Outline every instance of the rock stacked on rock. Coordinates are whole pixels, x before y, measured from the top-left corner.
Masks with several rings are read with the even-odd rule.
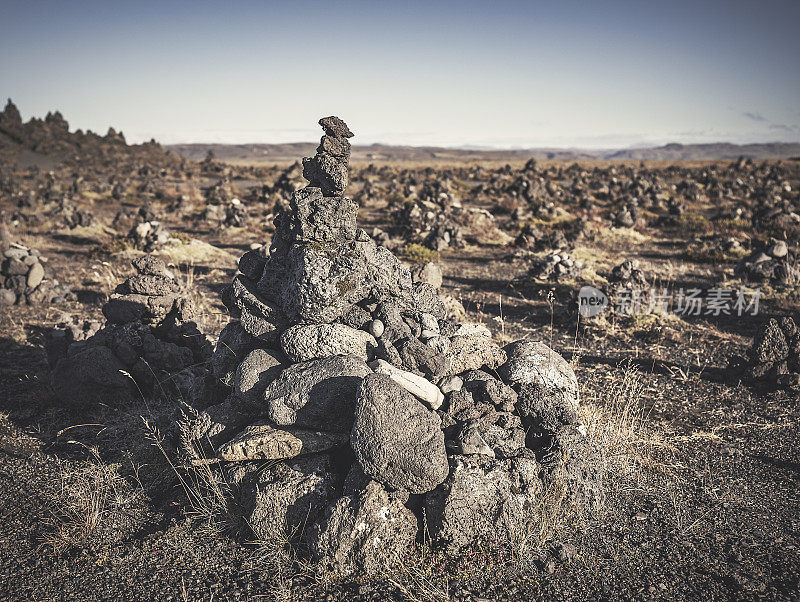
[[[44,265],[45,260],[36,249],[30,249],[18,244],[0,244],[0,305],[35,305],[61,302],[74,296],[68,288],[59,284],[58,280],[48,277]]]
[[[734,270],[735,275],[749,281],[755,281],[768,282],[779,285],[797,285],[800,281],[800,271],[796,254],[789,249],[785,241],[773,239],[765,248],[756,251],[739,263]]]
[[[580,272],[582,267],[582,263],[573,259],[567,251],[561,250],[549,252],[544,258],[533,261],[531,266],[528,271],[528,276],[538,280],[547,280],[556,281],[577,276]]]
[[[159,247],[163,246],[171,239],[171,235],[161,221],[155,220],[137,222],[128,233],[128,237],[132,242],[135,248],[147,252],[151,252]]]
[[[746,380],[763,383],[775,388],[785,388],[795,392],[800,391],[800,331],[792,317],[784,317],[779,319],[771,318],[756,336],[746,358],[737,358],[733,365],[739,368]]]
[[[577,380],[567,362],[541,343],[521,342],[499,349],[486,327],[450,320],[434,286],[442,277],[431,267],[421,269],[414,280],[408,267],[356,226],[357,204],[342,194],[346,185],[350,130],[338,117],[321,119],[325,134],[316,156],[303,162],[310,185],[293,193],[289,210],[278,216],[269,256],[253,249],[239,259],[239,274],[221,296],[233,319],[221,334],[210,364],[215,377],[228,393],[185,425],[186,451],[199,462],[217,462],[256,536],[304,539],[315,558],[339,574],[376,571],[406,554],[425,512],[432,535],[456,549],[480,538],[510,536],[521,520],[532,520],[549,475],[580,445]],[[588,452],[572,464],[576,482],[594,474]]]
[[[52,367],[52,382],[54,391],[61,400],[68,404],[111,403],[148,395],[178,391],[185,394],[197,376],[201,375],[201,366],[210,356],[211,345],[199,331],[194,320],[194,306],[188,292],[160,258],[144,255],[133,261],[135,274],[119,285],[103,309],[107,322],[103,328],[90,328],[91,336],[79,336],[83,329],[64,319],[64,327],[51,332],[48,342],[48,354]]]

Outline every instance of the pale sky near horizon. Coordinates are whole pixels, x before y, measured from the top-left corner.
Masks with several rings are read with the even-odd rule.
[[[320,138],[319,117],[333,113],[343,118],[357,135],[352,142],[509,148],[556,147],[610,148],[667,143],[800,141],[800,0],[674,0],[441,2],[326,1],[152,2],[0,0],[0,98],[12,97],[25,119],[59,109],[73,127],[104,133],[110,125],[124,132],[129,141],[257,143],[311,141]]]

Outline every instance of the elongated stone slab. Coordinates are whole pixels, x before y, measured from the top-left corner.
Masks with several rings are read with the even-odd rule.
[[[386,375],[402,387],[427,404],[431,409],[436,410],[441,406],[444,400],[444,396],[438,387],[423,377],[400,369],[383,360],[377,360],[369,364],[375,373]]]
[[[263,460],[274,460],[285,459],[307,454],[322,452],[341,446],[348,441],[349,437],[344,433],[330,433],[295,427],[277,428],[270,424],[261,423],[249,426],[231,440],[221,446],[218,450],[218,454],[221,459],[228,461]]]

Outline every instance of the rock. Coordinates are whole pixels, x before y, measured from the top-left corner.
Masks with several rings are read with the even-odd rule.
[[[367,332],[351,328],[343,324],[326,324],[299,325],[288,328],[280,337],[281,348],[292,362],[302,362],[337,355],[350,355],[358,357],[366,361],[372,356],[377,345],[375,338]]]
[[[422,377],[400,369],[383,360],[379,359],[369,364],[375,373],[387,375],[395,382],[425,403],[433,410],[437,410],[442,404],[444,400],[444,396],[441,390],[429,381]]]
[[[562,428],[551,437],[545,448],[537,450],[537,458],[541,458],[543,469],[543,483],[545,487],[551,488],[556,486],[563,487],[567,496],[572,500],[580,512],[591,513],[602,507],[605,499],[605,489],[603,479],[603,462],[599,450],[589,443],[581,428],[570,425]]]
[[[264,395],[268,417],[277,424],[283,426],[294,425],[334,432],[348,432],[353,424],[355,403],[359,388],[364,377],[373,373],[362,359],[351,356],[333,356],[328,358],[314,360],[290,366],[283,371],[277,379],[268,385]]]
[[[525,453],[526,439],[526,434],[519,416],[506,412],[489,411],[468,419],[463,423],[455,441],[457,449],[461,449],[463,455],[478,453],[492,457],[505,458],[516,457]],[[463,446],[465,442],[469,443],[468,447]]]
[[[537,507],[543,493],[542,484],[538,477],[539,467],[534,459],[527,457],[499,460],[477,456],[454,456],[451,470],[445,483],[425,495],[425,509],[431,535],[447,544],[449,549],[456,551],[479,539],[510,543],[516,541],[539,519]]]
[[[407,370],[424,373],[432,378],[438,378],[447,374],[450,368],[447,357],[439,354],[430,347],[421,342],[418,338],[412,336],[397,343],[396,347],[398,351],[404,366]]]
[[[327,451],[339,447],[347,442],[349,436],[344,433],[329,433],[289,426],[280,428],[264,423],[256,423],[248,426],[232,439],[218,448],[218,456],[222,459],[228,461],[267,460],[278,460]]]
[[[256,339],[246,331],[239,322],[231,322],[222,329],[210,361],[213,375],[228,386],[232,386],[235,371],[238,365],[243,359],[256,345]]]
[[[187,423],[182,430],[182,441],[184,450],[192,457],[196,459],[209,459],[215,457],[217,449],[222,443],[231,439],[233,435],[246,425],[252,416],[243,411],[229,400],[209,407]]]
[[[498,407],[505,412],[513,412],[518,398],[517,394],[512,388],[486,373],[478,370],[473,370],[464,374],[464,384],[475,400],[485,403],[490,403]]]
[[[93,402],[108,403],[119,400],[131,398],[136,387],[126,367],[112,352],[107,346],[89,346],[59,360],[53,370],[51,378],[54,392],[63,403],[74,405],[85,405]]]
[[[578,383],[574,371],[561,356],[539,341],[521,340],[510,344],[504,348],[509,360],[498,369],[505,382],[510,385],[518,392],[517,411],[528,423],[556,433],[563,425],[575,425],[580,424]]]
[[[441,391],[445,395],[452,392],[460,390],[464,386],[464,381],[460,377],[456,376],[448,376],[443,379],[439,386]]]
[[[319,123],[323,128],[326,134],[332,136],[342,138],[349,138],[354,136],[344,121],[335,116],[329,116],[331,117],[320,118]]]
[[[412,293],[415,307],[417,311],[430,314],[439,319],[444,319],[447,314],[447,310],[434,287],[425,282],[419,282],[414,284]]]
[[[286,319],[281,310],[263,298],[257,293],[255,283],[243,276],[237,276],[232,285],[223,295],[223,301],[233,317],[238,318],[244,330],[256,338],[269,343],[276,343],[279,335],[287,326]]]
[[[3,271],[6,275],[11,276],[20,275],[25,276],[28,272],[29,268],[22,259],[11,258],[4,262]]]
[[[411,269],[412,280],[415,282],[424,282],[430,285],[437,290],[441,288],[443,281],[442,271],[437,264],[431,262],[427,262],[422,264],[418,264]]]
[[[273,542],[279,542],[298,540],[308,526],[312,525],[332,498],[336,481],[329,456],[318,455],[270,465],[256,473],[256,478],[243,487],[242,502],[250,526],[258,539]]]
[[[412,287],[410,273],[391,252],[371,241],[349,240],[343,243],[290,244],[283,252],[277,247],[268,260],[258,289],[278,304],[291,321],[307,323],[330,323],[342,316],[351,305],[359,302],[371,295],[379,300],[409,297]]]
[[[262,274],[266,259],[262,253],[258,249],[248,251],[239,259],[238,268],[241,273],[251,281],[258,281]]]
[[[402,562],[415,539],[417,531],[417,520],[413,513],[399,501],[391,498],[384,488],[376,481],[370,481],[362,492],[343,497],[329,507],[318,523],[314,525],[309,535],[309,544],[314,558],[336,575],[344,577],[360,572],[370,575],[375,575]]]
[[[262,399],[267,386],[279,376],[283,366],[279,353],[263,349],[255,349],[249,353],[236,368],[233,380],[233,390],[247,405],[254,406]]]
[[[458,449],[459,453],[466,456],[471,455],[482,455],[494,458],[496,453],[489,446],[481,434],[477,421],[470,421],[461,428],[457,437]]]
[[[177,295],[152,296],[133,294],[120,295],[116,294],[103,306],[102,311],[107,320],[115,324],[126,324],[139,321],[146,322],[155,322],[165,319],[172,311],[177,310],[179,299]]]
[[[43,279],[45,274],[43,266],[38,262],[33,264],[29,271],[27,275],[27,284],[28,288],[33,289],[37,287],[41,283]]]
[[[788,247],[785,241],[778,241],[769,247],[767,253],[771,256],[775,258],[781,258],[785,257],[788,253]]]
[[[383,334],[385,329],[383,322],[377,319],[370,321],[367,325],[366,330],[376,339],[380,338]]]
[[[12,290],[6,289],[0,289],[0,304],[5,305],[12,305],[16,302],[17,296]]]
[[[767,324],[765,329],[759,333],[750,351],[751,358],[758,363],[763,363],[780,361],[786,359],[789,351],[785,336],[779,325],[778,321],[772,318]]]
[[[480,334],[470,334],[463,336],[454,336],[450,339],[451,343],[445,356],[449,362],[449,374],[458,374],[470,370],[476,370],[485,366],[491,369],[497,368],[506,361],[506,355],[490,338]]]
[[[118,287],[117,292],[123,294],[133,294],[155,296],[173,295],[179,292],[180,288],[178,284],[175,280],[161,276],[143,274],[139,274],[130,278],[124,283]]]
[[[395,303],[385,302],[378,306],[375,313],[376,319],[380,320],[384,327],[381,338],[392,344],[398,341],[412,336],[410,328],[403,319],[399,308]]]
[[[396,489],[405,489],[412,493],[423,493],[432,489],[446,478],[449,469],[439,417],[424,407],[419,401],[389,377],[382,374],[372,374],[365,378],[359,391],[351,437],[351,445],[359,462],[365,473],[374,479]]]

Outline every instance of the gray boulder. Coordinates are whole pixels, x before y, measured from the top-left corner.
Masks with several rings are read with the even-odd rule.
[[[415,540],[417,529],[417,518],[399,500],[392,498],[380,484],[370,480],[364,490],[341,498],[328,508],[318,523],[313,526],[308,538],[313,557],[337,576],[345,577],[358,573],[374,575],[401,562]]]
[[[434,488],[446,478],[449,469],[440,419],[417,399],[387,376],[380,374],[371,374],[364,379],[358,394],[351,437],[351,446],[364,472],[372,478],[395,489],[405,489],[413,493],[424,493]]]
[[[299,325],[288,328],[280,337],[281,346],[287,357],[293,362],[302,362],[337,355],[350,355],[358,357],[365,361],[371,358],[377,345],[375,338],[365,330],[357,330],[343,324],[328,324]]]
[[[244,276],[239,274],[234,280],[231,286],[223,293],[222,298],[232,317],[239,320],[244,330],[254,337],[268,343],[276,343],[280,334],[288,324],[281,310],[258,294],[255,283]]]
[[[452,336],[450,346],[445,356],[449,362],[449,374],[454,375],[470,370],[477,370],[485,366],[491,369],[497,368],[506,361],[506,354],[487,336],[479,333],[462,336]]]
[[[350,356],[333,356],[328,358],[320,359],[293,365],[285,369],[278,378],[267,386],[264,396],[267,416],[278,425],[295,425],[334,432],[349,432],[353,423],[356,398],[363,378],[373,372],[361,358]]]
[[[336,481],[329,456],[319,455],[270,465],[254,474],[251,480],[242,486],[242,502],[249,525],[258,539],[283,541],[299,539],[306,528],[311,526],[332,498]]]
[[[563,425],[580,425],[579,402],[579,390],[577,378],[571,367],[561,356],[539,341],[521,340],[510,344],[504,348],[509,360],[498,369],[505,382],[513,387],[518,393],[516,408],[527,424],[552,432],[558,431]]]
[[[446,481],[425,496],[425,509],[431,535],[442,540],[451,550],[456,551],[481,538],[509,543],[526,531],[528,521],[536,519],[536,508],[542,494],[542,484],[538,476],[539,468],[534,458],[524,456],[503,460],[497,460],[478,455],[453,457],[451,470]]]
[[[122,363],[109,348],[101,345],[85,345],[58,360],[51,374],[52,387],[59,399],[65,403],[83,405],[97,402],[106,403],[131,399],[135,394],[136,386],[129,372],[129,368]]]
[[[246,405],[255,406],[263,396],[267,386],[279,376],[283,367],[282,359],[279,352],[258,348],[248,353],[236,368],[233,379],[233,391]]]
[[[232,386],[235,371],[238,365],[249,352],[254,349],[257,343],[256,339],[246,331],[239,322],[231,322],[222,329],[210,360],[212,374],[225,385]]]
[[[263,295],[277,303],[292,322],[315,323],[330,323],[343,315],[350,306],[371,296],[378,300],[409,297],[411,290],[411,279],[409,270],[388,250],[375,244],[370,238],[364,240],[351,240],[341,244],[325,243],[301,244],[290,241],[287,249],[282,254],[277,250],[270,256],[259,284],[259,289]]]

